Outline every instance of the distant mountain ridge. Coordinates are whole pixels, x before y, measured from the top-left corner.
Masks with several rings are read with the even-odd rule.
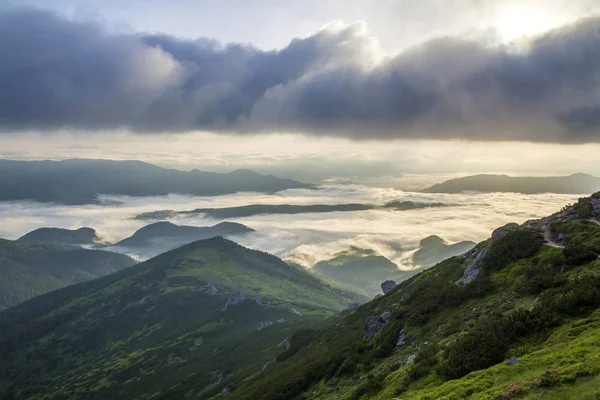
[[[513,177],[505,175],[482,174],[452,179],[432,186],[423,190],[423,192],[430,193],[459,193],[467,191],[488,192],[513,192],[525,194],[553,193],[564,194],[589,194],[600,190],[600,178],[587,174],[579,173],[567,176],[549,177]]]
[[[123,248],[130,252],[142,253],[146,259],[169,250],[200,240],[208,239],[216,237],[228,237],[247,234],[255,231],[254,230],[242,224],[230,222],[223,222],[213,226],[202,227],[177,225],[166,221],[162,221],[148,225],[138,230],[131,236],[109,246],[113,251],[119,248]]]
[[[59,228],[53,228],[45,227],[37,229],[26,234],[18,239],[19,242],[31,244],[46,244],[69,245],[79,246],[86,245],[94,245],[100,243],[101,239],[93,228],[84,227],[74,230]]]
[[[97,202],[100,195],[157,196],[177,193],[190,195],[211,196],[229,194],[237,192],[257,192],[270,193],[293,188],[313,188],[311,185],[288,179],[279,178],[271,175],[262,175],[250,170],[238,170],[228,173],[203,172],[198,170],[184,171],[163,168],[140,161],[126,161],[83,159],[72,159],[60,161],[26,161],[0,160],[0,201],[27,200],[68,204],[87,204]]]
[[[125,255],[101,250],[90,250],[72,247],[50,245],[30,244],[0,239],[0,309],[10,307],[36,296],[76,283],[88,281],[120,270],[135,264],[135,260]]]

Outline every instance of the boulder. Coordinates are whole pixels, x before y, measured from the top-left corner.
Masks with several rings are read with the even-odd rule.
[[[507,363],[508,366],[513,366],[519,363],[520,361],[520,360],[514,357],[510,359]]]
[[[395,281],[391,280],[387,280],[381,284],[382,291],[386,294],[392,291],[397,285]]]
[[[219,292],[218,288],[215,286],[213,282],[208,282],[208,285],[206,289],[205,288],[205,293],[209,295],[210,296],[214,296],[218,294]]]
[[[261,322],[260,327],[259,326],[258,331],[262,331],[264,329],[273,325],[273,322],[271,321],[264,321],[266,322]]]
[[[369,317],[365,320],[364,325],[365,335],[362,337],[365,339],[369,339],[373,337],[383,328],[385,324],[385,320],[379,316],[373,316]]]
[[[492,241],[495,241],[505,236],[508,232],[519,229],[519,225],[515,223],[510,223],[494,230],[491,236]]]
[[[475,258],[471,263],[465,270],[462,278],[455,282],[456,285],[462,284],[464,285],[468,284],[474,280],[478,275],[480,271],[479,269],[479,265],[485,256],[489,248],[486,246],[478,252]]]
[[[278,346],[278,347],[282,347],[284,352],[288,350],[290,348],[291,344],[291,342],[289,338],[285,338]]]

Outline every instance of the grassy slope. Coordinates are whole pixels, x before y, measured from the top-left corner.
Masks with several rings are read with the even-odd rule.
[[[32,245],[0,239],[0,310],[14,305],[41,294],[64,287],[71,284],[87,281],[109,274],[134,264],[134,260],[125,255],[103,251],[48,245]]]
[[[188,394],[201,398],[217,397],[225,387],[239,385],[246,377],[258,374],[267,362],[271,361],[283,350],[278,345],[301,326],[320,326],[324,319],[360,297],[322,284],[318,279],[303,271],[289,266],[273,256],[244,248],[224,239],[216,238],[188,245],[109,276],[44,295],[0,313],[0,398],[55,399],[147,399],[152,398],[179,399]],[[233,290],[242,290],[248,299],[221,311]],[[209,295],[209,281],[215,284],[220,293]],[[260,323],[270,320],[275,324],[259,331]],[[255,303],[255,296],[261,296],[262,306]]]
[[[447,260],[403,283],[394,292],[366,304],[355,311],[346,311],[336,325],[316,333],[274,371],[257,378],[232,394],[232,399],[394,399],[443,399],[570,398],[597,399],[600,392],[600,310],[600,260],[578,259],[566,250],[544,246],[533,236],[515,234],[501,240],[484,264],[487,268],[475,281],[463,288],[453,284],[461,275],[469,261],[459,257]],[[598,252],[597,239],[600,235],[600,226],[588,221],[559,222],[553,225],[556,234],[564,233],[567,244]],[[380,314],[391,305],[397,305],[390,321],[373,339],[365,340],[363,324],[367,317]],[[395,346],[401,328],[406,333],[406,343],[399,347]],[[521,361],[512,367],[505,362],[515,356]],[[466,369],[462,372],[454,368],[443,368],[454,365]]]

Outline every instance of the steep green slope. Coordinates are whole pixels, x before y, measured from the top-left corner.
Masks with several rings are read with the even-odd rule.
[[[81,249],[70,247],[65,247],[50,245],[31,245],[18,242],[0,239],[0,310],[14,305],[31,298],[53,290],[59,289],[71,284],[82,282],[104,276],[135,264],[134,260],[124,255],[105,251]]]
[[[291,267],[274,256],[247,249],[223,238],[215,238],[193,243],[103,278],[47,294],[0,313],[0,398],[35,399],[156,399],[209,398],[234,389],[246,378],[270,370],[272,361],[289,345],[286,341],[298,328],[329,323],[323,319],[343,309],[350,303],[363,300],[360,296],[330,287],[302,269]]]
[[[549,217],[522,225],[510,224],[495,231],[490,239],[481,243],[465,255],[451,258],[398,285],[395,290],[356,309],[345,311],[335,326],[314,330],[291,339],[291,348],[283,355],[277,369],[250,379],[230,396],[234,399],[425,399],[458,399],[559,398],[597,399],[600,391],[600,267],[598,239],[600,235],[600,193]],[[560,238],[564,247],[551,241]]]

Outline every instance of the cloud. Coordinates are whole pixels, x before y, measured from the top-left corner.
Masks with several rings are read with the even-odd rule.
[[[600,121],[600,17],[590,17],[523,42],[503,45],[489,38],[446,37],[431,40],[384,60],[376,39],[368,35],[364,24],[332,23],[307,38],[296,38],[281,50],[263,51],[251,45],[222,43],[206,38],[189,40],[161,34],[115,34],[95,23],[72,21],[47,11],[10,7],[0,9],[0,126],[2,132],[71,130],[94,131],[125,129],[140,132],[182,132],[202,130],[229,133],[301,132],[305,134],[381,140],[405,138],[491,140],[513,140],[568,143],[598,142]]]
[[[387,210],[317,214],[277,215],[264,215],[232,219],[256,230],[257,232],[234,239],[242,245],[272,253],[287,259],[300,261],[307,266],[330,257],[353,246],[373,249],[397,263],[404,269],[414,268],[410,259],[420,240],[430,235],[438,235],[451,242],[466,240],[478,242],[487,238],[494,229],[509,222],[522,223],[529,219],[542,217],[557,211],[563,206],[576,200],[578,196],[553,194],[525,195],[512,193],[468,194],[430,194],[402,191],[390,188],[377,188],[358,185],[324,185],[318,190],[294,189],[271,195],[255,193],[245,193],[212,197],[197,197],[177,195],[138,198],[121,196],[109,198],[123,202],[118,206],[104,206],[98,205],[70,206],[22,202],[0,202],[0,238],[15,239],[36,228],[47,226],[75,229],[84,226],[95,228],[105,240],[117,242],[148,223],[131,218],[139,213],[164,209],[186,210],[207,207],[224,207],[251,204],[330,204],[354,202],[382,204],[392,200],[408,200],[418,202],[440,202],[456,204],[460,206],[394,212]],[[210,226],[222,221],[191,215],[169,219],[179,225]]]

